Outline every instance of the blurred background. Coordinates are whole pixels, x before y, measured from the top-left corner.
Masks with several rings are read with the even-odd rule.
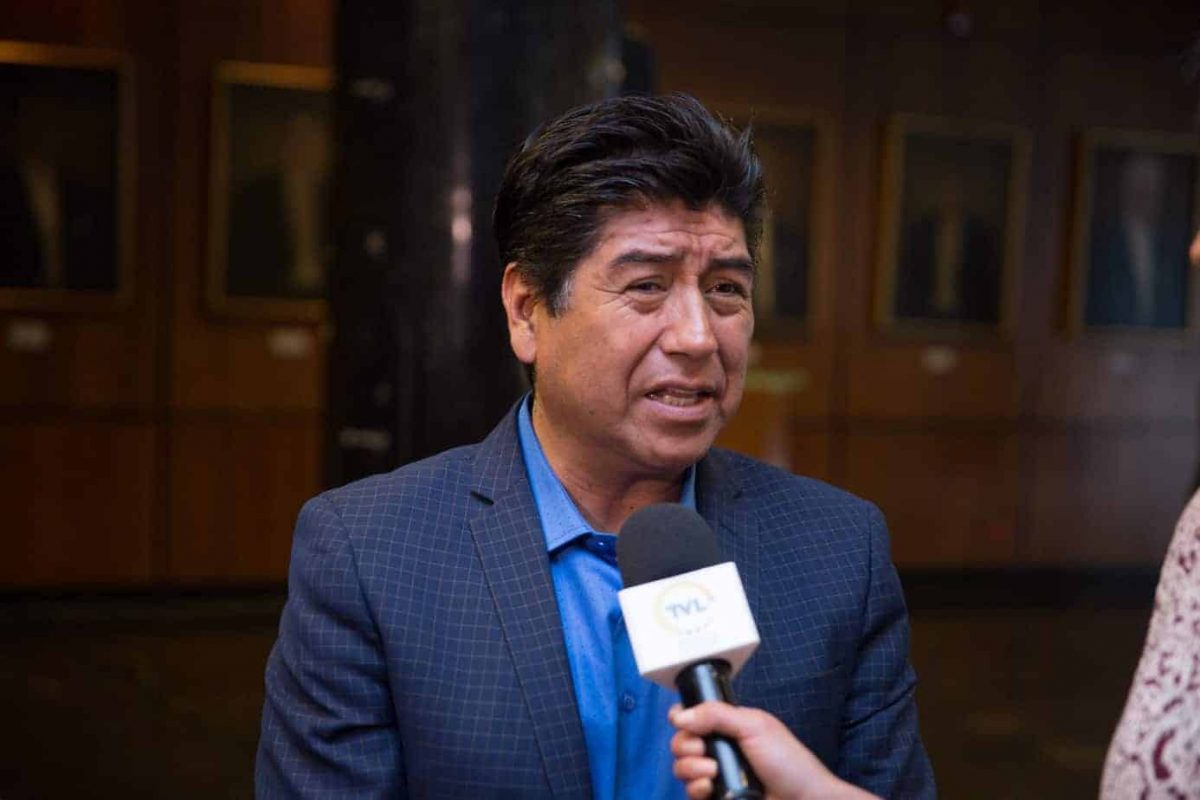
[[[573,105],[620,91],[685,91],[757,133],[770,187],[754,357],[742,410],[721,443],[858,493],[882,506],[910,605],[923,732],[944,798],[1095,797],[1105,751],[1142,645],[1159,565],[1200,464],[1197,282],[1185,259],[1200,192],[1200,14],[1191,0],[1122,3],[1093,0],[706,0],[382,2],[378,0],[2,0],[0,25],[0,477],[0,703],[0,797],[250,797],[264,666],[283,599],[292,525],[301,503],[319,490],[483,435],[523,390],[503,329],[488,215],[505,157],[537,123]]]

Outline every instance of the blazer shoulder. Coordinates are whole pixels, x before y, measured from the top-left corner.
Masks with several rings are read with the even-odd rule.
[[[350,531],[386,521],[389,528],[403,525],[406,520],[428,520],[464,503],[469,491],[474,451],[479,445],[469,445],[451,449],[384,473],[373,475],[321,493],[305,505],[326,504]]]
[[[723,460],[722,471],[726,479],[736,486],[738,504],[753,516],[762,534],[763,547],[783,558],[788,554],[803,553],[810,559],[833,557],[867,565],[874,551],[890,552],[890,543],[883,515],[874,504],[851,493],[819,480],[798,475],[740,454],[720,450],[718,457]]]
[[[722,449],[714,449],[712,453],[749,503],[772,506],[779,504],[812,510],[837,511],[869,515],[880,513],[874,504],[847,491],[820,480],[796,474],[739,453]]]

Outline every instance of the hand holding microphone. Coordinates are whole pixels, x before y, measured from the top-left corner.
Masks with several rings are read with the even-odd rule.
[[[617,539],[618,563],[625,588],[618,595],[639,674],[667,688],[677,688],[686,707],[710,701],[734,702],[729,681],[746,662],[760,641],[735,564],[721,559],[712,530],[698,514],[677,504],[656,504],[637,511],[625,522]],[[762,800],[762,787],[734,741],[717,732],[704,738],[703,752],[717,765],[709,786],[711,797],[721,800]]]
[[[703,800],[712,796],[714,779],[718,773],[717,764],[707,757],[703,736],[720,733],[737,742],[741,751],[764,785],[767,800],[878,800],[874,795],[853,786],[833,775],[778,719],[761,710],[735,707],[724,703],[705,703],[686,710],[678,706],[672,708],[669,719],[678,730],[671,742],[675,775],[684,782],[690,800]]]

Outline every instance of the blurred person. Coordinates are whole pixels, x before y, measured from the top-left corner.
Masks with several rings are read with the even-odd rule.
[[[1186,265],[1181,246],[1188,239],[1187,213],[1171,200],[1171,169],[1179,167],[1180,158],[1151,153],[1135,152],[1098,156],[1096,202],[1090,242],[1085,321],[1089,325],[1109,325],[1151,327],[1180,327],[1184,326]]]
[[[232,296],[303,298],[322,297],[325,287],[329,229],[327,209],[331,146],[326,120],[314,113],[302,111],[290,114],[281,125],[278,159],[271,169],[239,186],[233,197],[229,221],[227,291]]]
[[[85,290],[115,289],[118,280],[117,199],[110,161],[112,156],[101,141],[85,140],[80,131],[88,131],[91,120],[79,120],[91,111],[87,107],[73,108],[61,97],[31,95],[18,98],[5,121],[0,150],[0,287]],[[73,169],[72,161],[89,161],[90,170]]]
[[[894,314],[901,319],[934,319],[986,323],[998,322],[1000,312],[1001,236],[993,225],[969,206],[963,178],[948,169],[933,181],[928,207],[905,229],[895,292]]]
[[[1156,592],[1154,612],[1126,704],[1107,754],[1100,793],[1102,800],[1200,797],[1200,490],[1183,511],[1166,554]],[[1188,253],[1193,266],[1200,269],[1200,232],[1196,234]]]
[[[751,768],[762,781],[767,800],[880,800],[877,796],[853,786],[834,775],[775,717],[761,710],[715,702],[706,702],[686,710],[677,705],[670,710],[669,719],[678,730],[671,740],[671,752],[675,756],[674,773],[684,784],[690,800],[708,800],[712,795],[714,778],[717,774],[717,762],[705,755],[704,736],[717,733],[736,741]]]
[[[774,714],[839,774],[887,797],[932,798],[933,775],[918,733],[907,615],[882,516],[874,506],[834,488],[711,446],[741,401],[754,321],[751,303],[763,192],[761,170],[747,132],[735,133],[689,96],[615,98],[572,110],[536,130],[508,163],[492,220],[504,270],[501,295],[512,347],[534,385],[486,439],[323,494],[304,505],[297,523],[280,632],[268,662],[256,781],[258,796],[683,798],[684,786],[673,776],[668,711],[679,695],[640,678],[620,611],[614,534],[633,511],[655,502],[677,502],[697,510],[714,529],[720,550],[739,564],[764,643],[737,680],[741,698]]]

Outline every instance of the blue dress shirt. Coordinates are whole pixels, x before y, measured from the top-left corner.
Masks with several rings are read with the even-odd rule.
[[[528,396],[520,405],[518,433],[527,472],[544,534],[588,756],[595,800],[622,800],[626,798],[685,799],[683,785],[673,776],[669,742],[673,732],[666,714],[679,695],[650,682],[639,675],[617,598],[622,582],[615,558],[616,536],[591,529],[545,458],[531,421],[531,400]],[[695,510],[695,466],[686,472],[680,503]]]

